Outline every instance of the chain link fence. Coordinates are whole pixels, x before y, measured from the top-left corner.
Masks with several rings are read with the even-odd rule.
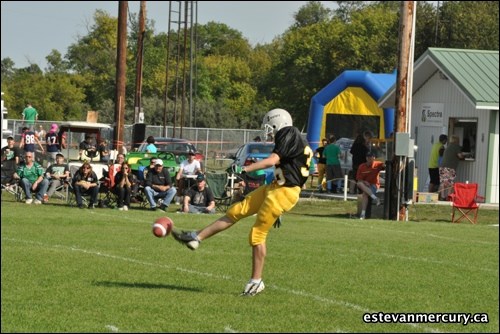
[[[221,159],[225,158],[231,153],[235,153],[238,148],[245,143],[251,141],[258,136],[262,136],[262,130],[240,129],[195,128],[184,127],[175,129],[175,137],[186,139],[195,145],[198,151],[203,154],[208,158]],[[149,136],[162,137],[173,137],[174,131],[174,127],[168,126],[165,133],[163,126],[156,126],[146,125],[145,137]],[[11,132],[18,144],[21,138],[22,129],[25,125],[22,120],[17,120],[7,119],[7,127]],[[132,135],[133,125],[125,125],[123,135],[126,149],[130,152],[132,145]],[[42,125],[43,129],[48,132],[52,123],[58,124],[60,122],[48,121],[37,121],[34,128],[35,132],[39,130],[39,126]],[[112,140],[113,136],[109,133],[109,139]]]

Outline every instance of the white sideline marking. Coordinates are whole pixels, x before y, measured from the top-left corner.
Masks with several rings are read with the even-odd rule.
[[[112,332],[119,332],[119,329],[116,327],[112,325],[107,325],[104,327]]]
[[[2,238],[2,240],[30,244],[51,249],[76,251],[81,253],[100,256],[148,266],[160,267],[168,269],[174,269],[178,271],[184,272],[217,279],[233,280],[232,276],[214,274],[205,272],[201,272],[178,267],[174,268],[171,266],[147,262],[124,257],[107,254],[96,251],[91,251],[79,248],[61,245],[49,245],[36,241],[14,239],[12,238]],[[359,305],[348,302],[331,299],[311,294],[303,291],[286,289],[275,285],[270,285],[271,288],[291,294],[309,298],[324,303],[332,304],[351,309],[365,313],[375,313],[377,312],[366,308]],[[420,328],[427,332],[440,333],[440,331],[433,328],[411,323],[405,323],[405,325]],[[230,328],[226,325],[225,329]]]

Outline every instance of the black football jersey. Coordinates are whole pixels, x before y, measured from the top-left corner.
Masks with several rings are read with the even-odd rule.
[[[280,158],[280,163],[275,166],[275,177],[278,182],[278,184],[291,187],[296,186],[302,187],[302,185],[306,182],[309,175],[309,169],[313,153],[311,149],[301,135],[298,129],[292,126],[281,128],[275,135],[275,146],[273,152],[277,154]]]

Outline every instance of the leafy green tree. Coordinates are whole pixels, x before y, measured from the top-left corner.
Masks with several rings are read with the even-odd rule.
[[[302,6],[294,15],[295,21],[293,27],[304,27],[312,24],[329,21],[332,11],[324,6],[320,1],[309,1],[306,5]]]
[[[439,30],[440,46],[450,48],[474,49],[491,50],[498,50],[499,46],[499,1],[477,1],[473,2],[457,1],[445,1],[439,11],[439,16],[440,26]]]
[[[92,110],[97,110],[100,105],[107,99],[113,99],[115,92],[116,70],[117,30],[117,18],[112,17],[106,12],[101,10],[97,10],[94,15],[94,23],[90,28],[89,33],[85,36],[79,37],[77,42],[69,46],[66,57],[72,70],[83,76],[84,80],[84,88],[86,99],[84,102],[91,106]]]
[[[1,60],[1,79],[2,83],[6,80],[8,80],[12,78],[16,71],[14,61],[10,58],[8,57]]]
[[[53,49],[50,54],[46,57],[47,63],[48,61],[48,66],[46,70],[47,72],[56,73],[63,73],[69,70],[69,66],[68,62],[63,59],[61,54],[58,50]]]

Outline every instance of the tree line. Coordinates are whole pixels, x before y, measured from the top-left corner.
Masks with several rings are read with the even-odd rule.
[[[294,13],[294,22],[284,33],[276,37],[269,43],[252,46],[242,33],[222,23],[214,22],[195,26],[197,53],[186,61],[196,61],[195,84],[185,96],[193,95],[193,118],[184,117],[184,126],[255,129],[260,127],[262,116],[268,110],[278,107],[288,110],[299,128],[305,128],[307,124],[310,100],[320,90],[345,70],[364,70],[376,73],[391,73],[396,69],[398,58],[399,2],[383,1],[335,1],[335,9],[328,8],[318,1],[310,1]],[[99,111],[99,122],[114,123],[117,35],[117,18],[102,10],[96,10],[86,34],[81,36],[62,53],[54,49],[46,57],[47,67],[42,70],[36,63],[19,69],[9,57],[1,59],[1,77],[5,103],[11,112],[10,118],[18,118],[28,100],[38,109],[40,119],[59,121],[68,120],[84,120],[89,109]],[[499,32],[499,1],[443,1],[439,7],[434,3],[418,1],[416,14],[415,60],[430,47],[490,50],[498,50]],[[182,32],[155,33],[155,21],[147,20],[144,37],[142,101],[146,124],[162,126],[164,109],[167,37],[174,41],[185,36]],[[139,25],[137,15],[130,15],[127,53],[126,123],[134,123],[135,73]],[[170,107],[176,89],[174,80],[170,80],[167,94]],[[176,64],[170,62],[169,75],[173,75]],[[168,126],[173,124],[173,116],[168,114]],[[177,52],[173,41],[170,52]]]

